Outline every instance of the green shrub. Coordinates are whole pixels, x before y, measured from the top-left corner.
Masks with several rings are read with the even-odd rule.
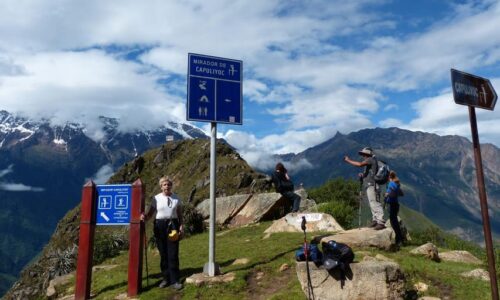
[[[343,227],[347,229],[353,227],[353,222],[356,217],[356,208],[347,205],[343,202],[330,201],[332,202],[323,203],[318,206],[318,210],[321,212],[332,215],[339,224]]]
[[[309,193],[310,198],[314,199],[319,205],[318,207],[319,211],[332,215],[342,227],[347,229],[352,227],[355,220],[359,203],[359,185],[356,181],[350,180],[346,180],[342,178],[338,178],[328,181],[322,186],[310,190]]]
[[[186,203],[188,204],[183,204],[183,216],[184,228],[186,235],[192,235],[190,234],[200,233],[204,231],[204,228],[203,217],[196,209],[192,204]]]
[[[129,245],[128,234],[128,230],[126,233],[108,232],[96,232],[94,239],[94,245],[93,264],[97,265],[101,263],[106,259],[114,257],[119,255],[120,251],[124,250],[128,250]]]

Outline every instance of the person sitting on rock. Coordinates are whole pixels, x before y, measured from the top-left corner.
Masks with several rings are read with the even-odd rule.
[[[292,212],[298,212],[300,205],[301,198],[298,194],[294,193],[294,186],[287,172],[287,170],[281,162],[280,162],[276,164],[275,171],[272,176],[272,179],[277,193],[279,193],[288,200],[290,204],[288,207],[292,206]]]

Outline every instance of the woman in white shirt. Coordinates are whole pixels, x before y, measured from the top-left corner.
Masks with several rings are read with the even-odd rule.
[[[172,191],[172,181],[167,175],[159,179],[159,184],[162,192],[153,197],[152,202],[146,213],[141,216],[141,219],[146,221],[156,212],[154,224],[154,234],[161,259],[160,266],[163,279],[159,286],[161,288],[169,286],[177,290],[181,289],[182,285],[179,281],[180,274],[179,267],[179,241],[184,232],[182,218],[182,211],[181,200]]]

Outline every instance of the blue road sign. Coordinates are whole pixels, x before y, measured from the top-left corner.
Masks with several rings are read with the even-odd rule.
[[[97,185],[97,201],[96,224],[99,225],[128,225],[130,222],[130,212],[131,190],[131,184],[122,184],[120,185]]]
[[[236,60],[189,53],[188,57],[187,120],[224,123],[242,125],[242,66],[243,64],[241,60]]]

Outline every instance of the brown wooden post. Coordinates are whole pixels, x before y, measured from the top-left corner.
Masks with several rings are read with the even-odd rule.
[[[129,255],[128,278],[128,297],[136,296],[142,288],[142,261],[144,245],[143,246],[145,226],[144,222],[140,220],[141,215],[144,211],[145,204],[144,197],[144,187],[142,182],[139,178],[132,184],[130,219],[130,234]]]
[[[96,187],[93,181],[89,180],[83,187],[82,192],[82,198],[80,218],[79,241],[76,276],[75,300],[83,300],[90,299],[90,293],[92,269],[93,249],[96,220],[95,211],[96,213]]]
[[[498,300],[499,298],[498,287],[496,273],[494,250],[493,246],[490,222],[488,211],[487,197],[486,193],[480,146],[478,134],[476,115],[474,106],[469,106],[469,112],[471,127],[474,154],[475,158],[476,174],[477,179],[481,211],[482,215],[484,236],[485,240],[489,274],[492,297],[493,300]]]

